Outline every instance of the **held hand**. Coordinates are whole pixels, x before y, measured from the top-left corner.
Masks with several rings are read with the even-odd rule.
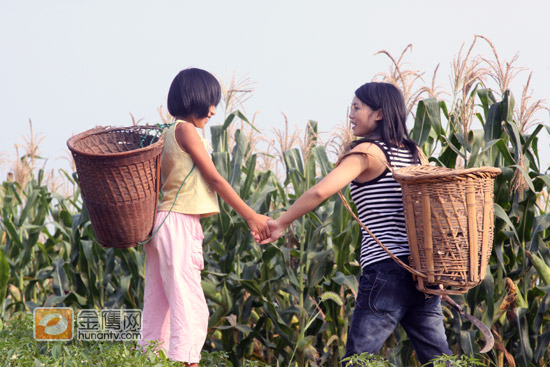
[[[258,242],[264,240],[270,236],[270,231],[266,223],[272,218],[264,215],[256,214],[255,216],[247,221],[248,224],[255,241]]]
[[[255,242],[260,242],[260,236],[256,233],[254,231],[250,231],[251,235],[252,235]]]
[[[270,230],[270,237],[262,240],[259,244],[265,244],[270,243],[277,240],[282,234],[285,230],[286,226],[281,225],[278,221],[274,220],[269,220],[267,223]]]
[[[259,243],[261,241],[260,236],[259,234],[253,231],[250,231],[251,235],[252,235],[255,242]]]

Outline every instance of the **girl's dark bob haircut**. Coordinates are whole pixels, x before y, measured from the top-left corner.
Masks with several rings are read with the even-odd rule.
[[[407,110],[402,92],[397,87],[389,83],[371,82],[363,85],[355,91],[355,96],[362,102],[375,111],[381,109],[382,113],[382,120],[377,123],[377,127],[368,137],[352,142],[350,149],[363,142],[375,140],[380,140],[389,146],[405,146],[411,153],[414,159],[418,161],[418,152],[416,143],[410,137],[406,126],[407,114]]]
[[[197,118],[202,118],[207,117],[211,106],[217,106],[221,98],[221,88],[217,79],[211,74],[204,70],[196,68],[189,68],[179,72],[172,82],[169,91],[167,104],[169,113],[173,116],[179,118],[184,118],[193,116]]]

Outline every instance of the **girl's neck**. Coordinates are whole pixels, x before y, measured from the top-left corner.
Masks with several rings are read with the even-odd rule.
[[[180,121],[192,124],[193,125],[196,127],[197,127],[197,123],[196,125],[195,120],[193,117],[175,117],[176,121]]]

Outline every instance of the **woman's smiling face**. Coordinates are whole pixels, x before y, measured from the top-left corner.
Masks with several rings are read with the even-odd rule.
[[[361,101],[355,96],[352,101],[349,116],[350,121],[352,129],[354,135],[358,137],[365,137],[376,129],[376,124],[382,119],[382,113],[380,109],[376,110],[372,109]]]

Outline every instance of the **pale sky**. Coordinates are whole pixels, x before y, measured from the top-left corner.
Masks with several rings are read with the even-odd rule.
[[[414,48],[405,57],[413,68],[425,72],[426,83],[430,82],[434,68],[440,63],[438,83],[444,90],[450,90],[448,73],[450,64],[462,44],[470,45],[476,34],[484,35],[493,42],[502,59],[509,60],[519,51],[519,59],[515,65],[534,71],[531,86],[533,98],[550,100],[550,32],[548,28],[549,1],[543,0],[461,0],[312,1],[288,0],[273,1],[253,0],[186,1],[72,0],[0,0],[0,119],[3,137],[0,146],[4,159],[14,159],[14,147],[28,131],[28,118],[32,119],[34,130],[45,138],[41,145],[42,155],[48,159],[47,168],[65,167],[67,163],[56,158],[66,155],[66,141],[70,136],[98,125],[131,126],[130,113],[146,122],[159,123],[157,108],[165,103],[169,84],[179,70],[189,67],[204,68],[226,81],[234,74],[249,77],[255,84],[255,94],[245,105],[249,117],[258,111],[257,127],[268,136],[273,127],[280,127],[284,122],[281,112],[287,115],[291,125],[303,128],[309,119],[318,120],[321,131],[328,131],[343,121],[355,89],[378,73],[389,70],[390,60],[374,53],[385,49],[397,57],[410,42]],[[529,74],[528,70],[517,77],[512,91],[519,100],[522,87]],[[479,41],[475,51],[491,59],[490,47]],[[546,148],[543,160],[550,163],[547,132],[540,134]],[[215,116],[209,124],[221,124],[221,116]],[[550,120],[547,113],[541,117],[548,126]],[[5,178],[5,166],[0,172]]]

